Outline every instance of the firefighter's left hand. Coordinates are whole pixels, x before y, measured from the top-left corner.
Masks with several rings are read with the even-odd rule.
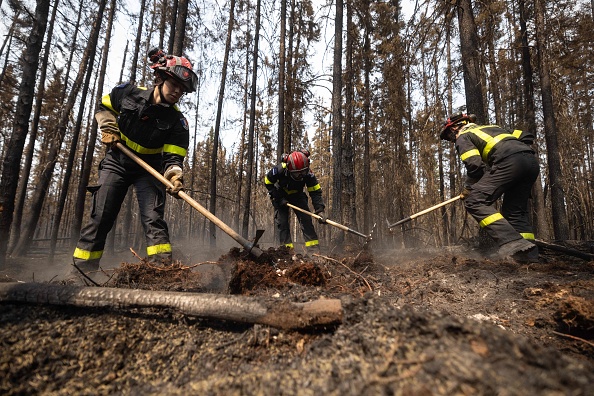
[[[318,222],[321,224],[326,224],[327,220],[327,219],[323,211],[316,213],[319,217]]]
[[[172,187],[167,187],[167,192],[176,198],[180,199],[178,193],[183,190],[183,173],[180,167],[175,165],[169,167],[166,171],[164,176],[167,180],[171,182]]]
[[[460,194],[461,199],[464,200],[470,193],[471,189],[467,187],[466,186]]]

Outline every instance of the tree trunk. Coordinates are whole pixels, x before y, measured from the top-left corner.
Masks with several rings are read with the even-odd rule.
[[[255,298],[236,296],[226,296],[218,294],[195,293],[95,287],[88,287],[35,283],[0,283],[0,302],[22,302],[63,306],[90,307],[106,307],[118,309],[155,308],[173,309],[190,316],[255,324],[261,324],[286,330],[295,329],[319,329],[340,324],[344,316],[340,299],[324,299],[303,303],[283,301],[273,304],[269,302],[262,302]]]
[[[519,0],[519,14],[522,50],[521,54],[522,58],[523,85],[523,89],[525,104],[525,114],[524,118],[526,123],[525,128],[537,137],[536,119],[535,112],[533,74],[527,28],[525,6],[525,0]],[[546,221],[547,217],[542,186],[542,177],[540,173],[532,191],[533,203],[532,214],[531,218],[538,237],[542,239],[549,239],[549,229]],[[538,145],[534,144],[533,147],[538,154]]]
[[[99,8],[97,14],[85,51],[81,60],[77,77],[73,85],[67,102],[64,107],[57,129],[57,133],[54,139],[51,143],[47,157],[47,164],[41,173],[39,183],[31,199],[30,213],[22,233],[13,253],[18,256],[24,255],[28,249],[38,223],[39,218],[57,160],[60,147],[64,138],[69,121],[70,114],[75,104],[89,60],[94,54],[105,7],[106,0],[102,0],[99,4]]]
[[[21,180],[19,185],[15,207],[13,222],[11,229],[10,243],[8,249],[9,255],[20,235],[20,231],[23,213],[24,203],[33,160],[35,143],[36,144],[45,91],[46,76],[53,35],[53,29],[59,3],[57,0],[53,7],[52,13],[47,34],[47,38],[44,55],[40,69],[40,73],[36,97],[35,108],[29,140],[25,154],[25,158],[22,165],[23,169],[20,176]]]
[[[50,0],[38,0],[35,11],[34,22],[22,56],[23,72],[19,90],[17,111],[14,125],[10,140],[7,146],[7,154],[3,161],[2,174],[0,180],[0,269],[4,268],[7,248],[14,211],[15,200],[20,170],[20,164],[26,138],[32,107],[37,72],[39,64],[39,58],[47,25],[50,4]]]
[[[242,227],[242,234],[246,239],[248,236],[251,201],[254,162],[254,134],[256,118],[255,111],[256,107],[257,87],[258,56],[259,46],[259,38],[261,14],[261,1],[257,0],[253,56],[251,95],[250,116],[250,121],[248,133],[248,139],[246,173],[246,185],[244,199],[244,209]]]
[[[173,44],[173,54],[181,57],[183,53],[185,36],[186,27],[188,11],[188,0],[179,0],[178,3],[177,15],[175,29],[175,36]]]
[[[342,166],[342,94],[342,62],[343,4],[343,0],[336,0],[335,31],[333,55],[333,81],[332,104],[333,125],[332,126],[333,166],[332,199],[332,218],[341,224],[342,220],[342,196],[340,193],[342,190],[341,170]],[[344,233],[341,232],[335,242],[343,241]]]
[[[536,0],[535,5],[535,12],[536,44],[538,51],[538,59],[541,87],[542,102],[544,118],[544,127],[548,161],[548,169],[549,173],[554,236],[556,240],[566,240],[570,238],[569,226],[565,203],[565,196],[563,190],[563,182],[557,135],[557,129],[553,101],[552,89],[547,59],[549,55],[546,48],[546,36],[545,9],[544,0]]]
[[[485,109],[483,95],[483,89],[480,76],[480,57],[478,45],[478,40],[477,29],[472,10],[471,0],[458,0],[457,7],[460,36],[461,58],[462,62],[467,111],[469,113],[475,114],[479,123],[483,123],[487,122],[487,113]]]
[[[215,126],[213,140],[213,147],[211,155],[210,195],[209,211],[216,216],[217,188],[217,165],[219,142],[220,128],[225,89],[229,55],[231,46],[234,18],[235,0],[231,0],[229,14],[228,28],[227,33],[224,58],[221,76],[221,83],[218,98],[218,103]],[[210,247],[216,247],[216,226],[211,221],[210,226]]]
[[[346,7],[347,16],[346,43],[345,109],[345,124],[342,157],[342,166],[340,174],[343,180],[343,189],[345,213],[346,224],[350,227],[356,229],[357,225],[356,185],[354,167],[354,151],[352,139],[354,125],[354,85],[353,54],[355,42],[355,29],[353,24],[352,7],[351,2],[347,2]],[[355,239],[347,233],[346,237],[351,240]]]
[[[287,0],[280,0],[280,35],[279,39],[280,43],[279,54],[279,77],[278,108],[279,106],[278,115],[278,125],[277,148],[277,163],[280,163],[282,154],[285,152],[284,143],[285,117],[284,119],[285,105],[285,99],[286,53],[285,43],[286,37],[286,16]]]

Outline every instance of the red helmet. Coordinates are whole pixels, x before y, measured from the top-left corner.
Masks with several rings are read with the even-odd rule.
[[[473,113],[469,115],[461,113],[455,113],[448,118],[445,122],[440,132],[440,138],[443,140],[449,140],[448,137],[450,130],[451,126],[464,125],[471,123],[476,122],[476,117]]]
[[[309,173],[309,167],[310,161],[307,155],[300,151],[296,151],[291,153],[288,157],[286,161],[289,172],[291,177],[296,180],[301,180],[305,175]]]
[[[297,172],[309,169],[309,163],[310,163],[309,159],[302,151],[296,151],[291,153],[288,157],[286,161],[288,165],[288,170],[291,172]]]
[[[192,92],[196,91],[198,80],[197,76],[192,69],[192,65],[188,59],[184,57],[170,55],[166,55],[161,49],[154,49],[149,52],[149,58],[152,64],[149,66],[162,76],[164,75],[172,77],[184,86],[185,92]]]

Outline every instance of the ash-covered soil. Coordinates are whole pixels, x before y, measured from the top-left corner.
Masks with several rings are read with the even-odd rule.
[[[591,395],[594,388],[594,263],[544,251],[540,262],[528,265],[486,259],[465,250],[383,250],[349,247],[341,251],[305,257],[282,249],[269,249],[258,259],[234,248],[212,260],[195,263],[188,259],[166,267],[142,262],[124,262],[97,277],[104,287],[234,295],[274,303],[300,303],[322,299],[341,299],[343,318],[339,325],[296,330],[187,315],[172,309],[142,308],[125,309],[76,307],[0,301],[0,393],[8,395],[33,394],[69,395],[74,394],[255,395]],[[13,263],[11,269],[0,272],[0,282],[31,281],[32,268],[45,265],[41,262]],[[51,283],[70,283],[56,278]]]

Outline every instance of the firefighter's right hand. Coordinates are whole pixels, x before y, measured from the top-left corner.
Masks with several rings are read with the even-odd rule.
[[[120,141],[120,131],[115,116],[112,112],[107,110],[104,110],[96,113],[95,117],[101,132],[101,142],[106,145],[110,146]]]
[[[463,200],[469,195],[471,190],[470,189],[469,187],[465,187],[461,193],[460,194],[461,199]]]
[[[167,180],[171,182],[172,187],[167,187],[167,192],[176,198],[180,198],[178,193],[183,190],[183,173],[181,167],[176,165],[172,165],[165,172],[164,176]]]

